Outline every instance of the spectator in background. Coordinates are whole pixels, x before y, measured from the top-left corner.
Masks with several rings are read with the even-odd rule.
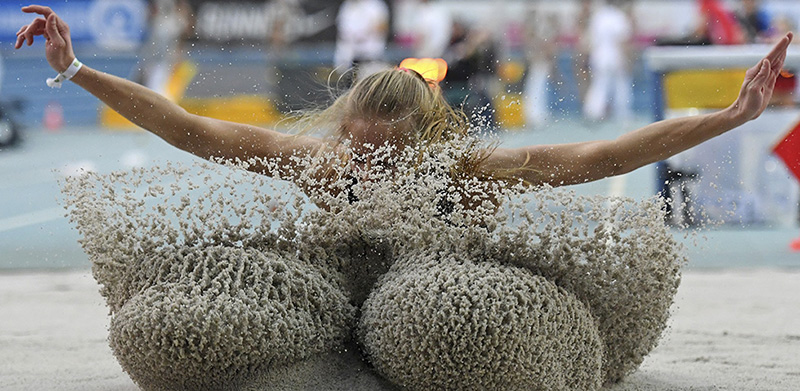
[[[778,41],[782,38],[781,34],[785,35],[787,33],[796,29],[796,26],[790,18],[785,15],[780,15],[772,20],[772,24],[769,29],[770,33],[770,41],[774,42]],[[798,45],[798,42],[793,42],[792,45]]]
[[[591,45],[589,58],[592,78],[583,109],[584,115],[588,120],[597,121],[606,117],[609,99],[613,100],[614,115],[618,120],[625,121],[631,117],[632,81],[630,74],[628,56],[628,47],[633,35],[633,25],[627,14],[622,10],[625,0],[608,0],[597,8],[591,18],[588,31]]]
[[[23,104],[19,100],[10,102],[5,99],[2,94],[2,88],[4,73],[3,59],[1,54],[0,56],[0,152],[1,152],[8,147],[12,146],[19,142],[20,138],[20,133],[18,125],[13,119],[11,114],[20,110]]]
[[[781,71],[776,81],[772,98],[769,104],[780,106],[794,106],[800,98],[800,85],[797,74],[798,69],[789,68]],[[769,30],[771,34],[770,40],[774,41],[778,41],[788,32],[796,30],[796,26],[789,18],[784,15],[775,18],[772,25]],[[791,46],[799,46],[797,42],[793,42]],[[797,243],[800,247],[800,238]],[[798,51],[798,48],[793,49]]]
[[[382,0],[345,0],[340,7],[336,21],[338,33],[334,59],[336,68],[344,72],[356,66],[357,78],[362,78],[387,66],[383,62],[387,43],[389,24],[389,10],[387,4]]]
[[[0,55],[0,97],[2,97],[1,91],[2,93],[2,88],[4,73],[4,69],[3,58],[1,54]]]
[[[419,58],[438,58],[443,56],[447,49],[450,42],[452,26],[452,19],[447,8],[433,3],[428,0],[421,0],[418,6],[415,30],[416,35],[414,55]]]
[[[182,60],[182,45],[192,29],[192,18],[191,9],[186,0],[155,0],[150,4],[149,35],[140,58],[145,61],[142,68],[143,76],[143,85],[163,95],[167,95],[167,85],[175,65]]]
[[[495,122],[494,111],[489,91],[492,77],[496,74],[496,56],[497,48],[490,32],[484,29],[470,28],[461,22],[453,22],[451,42],[444,57],[448,64],[448,71],[443,87],[443,94],[450,105],[462,109],[469,117],[473,127],[484,130],[490,130],[495,128]]]
[[[0,120],[1,120],[5,117],[6,113],[3,112],[2,97],[3,99],[2,91],[2,87],[4,75],[4,67],[2,54],[0,52]],[[0,145],[2,145],[2,139],[2,135],[0,135]],[[2,123],[0,123],[0,127],[2,127]],[[3,132],[1,131],[0,131],[1,134]]]
[[[275,0],[270,3],[269,7],[272,25],[267,38],[270,46],[270,53],[281,52],[291,41],[295,37],[291,37],[287,31],[291,24],[298,15],[302,13],[300,7],[299,0]]]
[[[530,128],[535,128],[543,125],[549,117],[548,80],[554,69],[557,52],[556,40],[558,33],[556,15],[541,12],[531,7],[526,18],[527,22],[525,29],[525,52],[528,63],[528,68],[523,92],[525,99],[524,105],[526,125]]]
[[[697,3],[700,18],[696,27],[691,33],[685,36],[674,38],[668,37],[658,39],[657,45],[661,46],[680,45],[695,45],[699,46],[706,45],[732,45],[745,43],[745,36],[735,14],[727,8],[725,4],[719,0],[698,0]]]
[[[723,3],[718,0],[699,0],[702,19],[701,23],[698,27],[697,35],[703,38],[707,44],[718,45],[732,45],[745,43],[745,35],[738,23],[734,14]]]
[[[300,4],[300,0],[273,0],[268,6],[269,23],[271,23],[271,27],[267,32],[266,42],[270,45],[267,54],[266,69],[264,80],[267,87],[267,97],[275,102],[281,101],[279,84],[283,76],[281,68],[285,62],[286,53],[286,49],[297,37],[292,35],[291,30],[293,23],[296,24],[299,17],[303,12]]]
[[[573,66],[580,102],[585,102],[586,95],[590,81],[589,54],[591,45],[588,29],[592,14],[592,0],[580,0],[579,8],[575,22],[575,54]]]
[[[764,42],[769,38],[770,23],[770,18],[766,11],[762,8],[759,0],[742,0],[742,8],[741,12],[737,14],[737,19],[743,30],[745,40],[749,43]]]

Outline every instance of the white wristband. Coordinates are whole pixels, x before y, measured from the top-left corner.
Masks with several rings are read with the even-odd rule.
[[[80,70],[83,65],[76,57],[69,66],[64,72],[60,73],[54,78],[48,78],[46,81],[47,85],[52,88],[60,88],[63,82],[69,80]]]

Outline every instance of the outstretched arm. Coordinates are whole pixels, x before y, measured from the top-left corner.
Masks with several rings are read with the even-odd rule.
[[[788,46],[794,36],[789,32],[764,59],[747,71],[744,82],[737,99],[731,106],[721,111],[709,114],[661,121],[623,135],[615,140],[586,142],[569,144],[531,146],[512,149],[497,148],[485,161],[485,169],[489,172],[511,172],[513,176],[534,185],[545,184],[556,186],[588,182],[629,172],[645,165],[665,159],[728,131],[758,117],[765,109],[772,94],[776,79],[782,68]]]
[[[254,126],[218,120],[189,113],[179,106],[160,95],[136,83],[92,69],[84,65],[71,80],[98,98],[133,123],[157,135],[176,147],[204,158],[240,159],[245,160],[255,157],[268,158],[283,158],[282,163],[287,169],[290,164],[289,155],[312,153],[320,146],[320,140],[309,137],[288,135]],[[46,56],[50,65],[58,72],[64,72],[75,58],[68,25],[48,7],[34,5],[21,8],[23,12],[41,15],[28,25],[22,27],[18,33],[15,48],[19,49],[26,42],[31,46],[35,36],[42,35],[46,40]],[[250,167],[255,171],[267,174],[262,167]]]

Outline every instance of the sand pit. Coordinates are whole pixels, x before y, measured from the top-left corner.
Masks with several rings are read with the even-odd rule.
[[[658,347],[647,357],[639,369],[620,384],[606,390],[617,391],[649,390],[656,391],[723,390],[750,391],[793,391],[800,380],[800,334],[797,327],[800,322],[800,270],[741,269],[724,271],[688,271],[684,273],[670,320],[670,325]],[[0,337],[0,389],[13,391],[32,390],[100,390],[133,391],[138,389],[120,367],[108,346],[108,310],[98,292],[98,285],[87,271],[10,273],[0,275]],[[322,357],[318,361],[265,379],[288,390],[344,390],[367,391],[390,389],[374,379],[353,355],[337,356]]]

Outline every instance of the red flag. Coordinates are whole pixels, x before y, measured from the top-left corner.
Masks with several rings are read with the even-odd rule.
[[[774,146],[773,151],[777,156],[781,158],[791,173],[800,181],[800,121],[798,121],[786,135],[783,139]]]

